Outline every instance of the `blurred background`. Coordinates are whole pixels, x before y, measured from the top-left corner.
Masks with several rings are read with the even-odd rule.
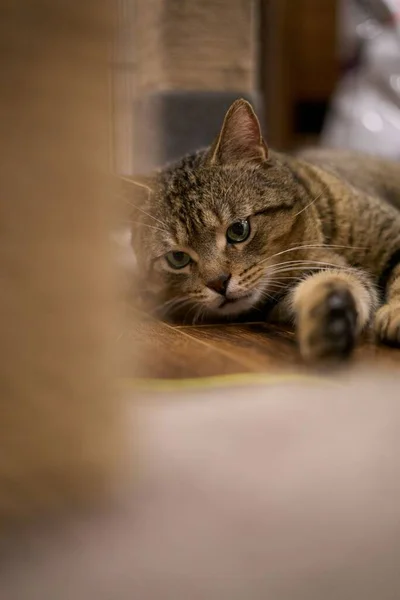
[[[117,129],[115,154],[117,171],[128,174],[148,169],[208,144],[217,133],[225,110],[236,97],[242,96],[253,102],[259,113],[269,145],[280,150],[290,150],[302,145],[318,144],[354,149],[398,159],[400,155],[400,0],[120,0],[120,37],[115,59]]]

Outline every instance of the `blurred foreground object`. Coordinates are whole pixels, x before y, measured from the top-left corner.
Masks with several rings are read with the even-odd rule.
[[[4,526],[12,520],[74,507],[98,498],[109,485],[120,450],[120,406],[114,396],[115,362],[112,344],[116,319],[115,278],[112,270],[109,231],[115,217],[112,203],[113,187],[108,173],[110,162],[110,97],[108,60],[114,21],[114,9],[112,0],[87,0],[83,3],[70,0],[1,0],[0,36],[2,49],[1,53],[0,116],[2,130],[0,141],[0,203],[1,211],[0,254],[2,283],[0,298],[0,521]]]
[[[341,5],[339,40],[342,61],[345,68],[345,73],[336,91],[322,137],[322,143],[328,146],[352,149],[396,159],[400,157],[400,0],[342,0]]]
[[[23,540],[23,554],[10,542],[0,575],[2,597],[8,600],[397,600],[400,596],[400,480],[400,413],[398,377],[386,372],[372,379],[364,373],[350,381],[335,377],[335,384],[297,380],[253,387],[250,395],[247,387],[165,394],[145,398],[134,420],[141,417],[142,471],[133,494],[125,494],[126,504],[106,515],[95,515],[69,523],[61,529],[43,528]]]

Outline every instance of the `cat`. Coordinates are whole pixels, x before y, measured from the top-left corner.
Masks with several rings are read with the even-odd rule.
[[[247,101],[239,98],[227,111],[220,133],[211,147],[194,153],[147,176],[123,181],[123,193],[131,209],[132,244],[141,276],[139,289],[160,315],[192,321],[204,320],[247,319],[255,309],[262,318],[294,324],[301,354],[307,362],[344,359],[351,354],[361,333],[372,324],[378,341],[400,346],[400,165],[371,157],[326,149],[306,150],[295,155],[286,155],[267,149],[256,113]]]

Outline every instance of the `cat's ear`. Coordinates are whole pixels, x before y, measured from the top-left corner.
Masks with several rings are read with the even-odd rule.
[[[261,162],[267,160],[268,156],[268,149],[263,139],[259,122],[257,117],[250,103],[243,99],[239,99],[232,104],[226,114],[221,131],[210,150],[208,160],[210,164],[230,164],[243,161],[248,162]]]

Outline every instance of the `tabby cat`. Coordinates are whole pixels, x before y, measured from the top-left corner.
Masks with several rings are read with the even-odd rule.
[[[350,355],[360,334],[372,323],[378,340],[400,346],[400,165],[371,157],[330,150],[309,150],[295,157],[269,151],[262,136],[258,120],[250,104],[240,98],[228,109],[220,134],[211,147],[188,156],[146,178],[125,181],[124,185],[132,211],[132,243],[141,275],[141,290],[162,315],[192,321],[249,318],[255,310],[265,319],[294,322],[301,354],[307,360],[339,359]]]

